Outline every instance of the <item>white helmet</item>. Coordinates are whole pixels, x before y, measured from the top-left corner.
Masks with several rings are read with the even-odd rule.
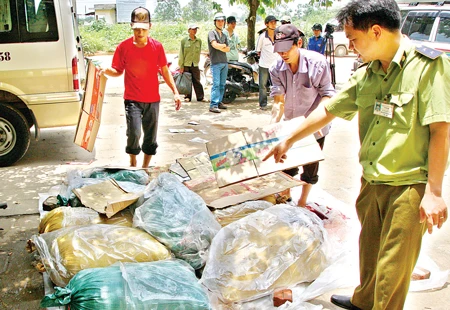
[[[224,13],[220,12],[219,12],[215,14],[214,17],[214,21],[219,20],[224,20],[225,22],[226,17]]]

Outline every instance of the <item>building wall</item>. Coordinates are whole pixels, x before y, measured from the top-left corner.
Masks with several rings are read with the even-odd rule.
[[[116,19],[116,13],[115,9],[101,10],[103,9],[96,9],[95,11],[95,15],[96,19],[104,19],[106,23],[111,24],[116,24],[117,20]]]

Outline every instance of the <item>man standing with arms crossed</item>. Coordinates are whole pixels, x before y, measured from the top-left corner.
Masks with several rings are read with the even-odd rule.
[[[274,105],[272,109],[273,117],[276,122],[281,121],[283,114],[286,121],[296,117],[303,116],[308,116],[318,106],[320,102],[331,97],[335,94],[335,90],[331,82],[331,75],[329,66],[324,56],[314,52],[298,48],[301,43],[301,37],[304,34],[291,24],[285,24],[275,29],[274,52],[278,53],[280,56],[275,65],[270,68],[270,74],[272,82],[271,95],[274,99]],[[319,163],[314,163],[303,166],[303,172],[300,179],[308,184],[302,186],[302,193],[297,206],[305,207],[307,204],[307,199],[313,184],[318,183],[318,175]],[[314,134],[322,150],[324,144],[325,138],[331,126],[327,125]],[[299,171],[298,167],[283,171],[294,177]]]
[[[211,63],[211,70],[213,82],[211,90],[211,99],[209,111],[213,113],[221,113],[220,109],[228,109],[222,102],[224,94],[226,81],[228,70],[228,65],[226,53],[230,51],[230,47],[228,45],[228,41],[227,36],[222,32],[225,24],[225,15],[222,13],[217,13],[214,17],[214,23],[215,29],[208,33],[208,46]]]
[[[401,16],[397,3],[393,0],[376,0],[358,1],[352,0],[337,15],[338,21],[342,23],[351,48],[369,65],[359,69],[353,74],[348,83],[339,93],[319,106],[289,137],[272,149],[264,159],[274,156],[276,162],[283,162],[287,151],[295,142],[315,132],[337,117],[350,120],[358,113],[360,144],[360,163],[363,168],[362,185],[356,204],[356,209],[361,225],[359,246],[360,268],[360,284],[355,290],[352,297],[336,295],[331,296],[331,302],[345,309],[402,309],[408,292],[411,274],[419,256],[423,234],[427,231],[431,234],[434,226],[441,228],[448,218],[448,208],[442,197],[442,185],[449,154],[450,108],[450,75],[450,61],[444,53],[422,46],[416,46],[400,32]]]
[[[180,73],[186,72],[190,72],[192,75],[192,82],[194,90],[196,95],[197,101],[202,102],[207,102],[204,98],[204,90],[201,82],[199,65],[202,42],[199,38],[196,37],[198,26],[194,24],[190,24],[188,30],[189,36],[182,39],[179,54],[179,58],[178,62],[180,69]],[[191,101],[192,97],[192,91],[191,94],[185,96],[186,101]]]
[[[102,69],[102,73],[114,77],[120,76],[125,72],[124,82],[125,86],[124,96],[127,127],[127,141],[126,152],[130,157],[130,166],[137,167],[137,155],[141,152],[140,139],[142,129],[144,133],[142,148],[144,153],[143,168],[148,168],[152,155],[155,155],[158,145],[156,141],[158,124],[160,96],[159,92],[158,69],[160,67],[164,80],[174,93],[175,109],[179,110],[181,106],[181,101],[172,76],[168,70],[166,56],[161,43],[149,37],[149,30],[151,26],[150,13],[146,8],[138,7],[131,13],[131,25],[134,35],[119,44],[114,54],[111,68]]]

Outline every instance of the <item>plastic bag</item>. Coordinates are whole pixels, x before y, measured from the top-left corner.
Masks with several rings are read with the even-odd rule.
[[[101,215],[97,212],[89,208],[85,208],[59,207],[45,214],[41,220],[39,226],[39,233],[41,234],[57,230],[62,228],[75,226],[79,226],[91,224],[109,224],[130,227],[132,227],[132,216],[131,211],[127,209],[121,211],[110,218]]]
[[[139,229],[114,225],[96,224],[95,225],[79,226],[61,229],[53,232],[33,236],[32,240],[38,250],[44,265],[52,281],[59,286],[64,287],[73,276],[81,270],[91,268],[109,266],[117,262],[147,262],[171,258],[170,252],[161,244],[148,234]]]
[[[146,185],[149,183],[149,175],[143,170],[134,170],[102,169],[98,169],[98,168],[87,174],[89,178],[112,178],[118,181],[125,181],[132,182],[137,184]]]
[[[218,209],[213,212],[217,220],[223,227],[242,218],[259,210],[264,210],[274,205],[270,202],[266,201],[248,201],[243,203],[233,206],[222,209]]]
[[[221,229],[214,239],[211,245],[208,260],[202,275],[201,282],[224,302],[236,302],[250,300],[269,294],[276,288],[288,287],[303,282],[309,282],[315,280],[325,268],[329,265],[327,235],[321,220],[316,216],[305,209],[286,205],[278,205],[249,215]]]
[[[207,310],[211,309],[207,296],[199,284],[192,268],[182,260],[166,260],[157,262],[143,263],[125,263],[103,268],[94,268],[81,271],[70,281],[66,288],[57,288],[55,293],[46,295],[41,302],[40,307],[54,307],[64,305],[70,305],[70,310],[81,310],[88,309],[105,310],[132,309],[173,310],[178,309]]]
[[[173,175],[169,173],[162,173],[149,184],[147,193],[149,198],[144,204],[136,209],[133,219],[133,226],[141,228],[149,233],[166,246],[175,254],[175,256],[186,261],[195,269],[201,268],[204,264],[206,259],[205,254],[209,247],[212,240],[221,227],[212,214],[201,197],[187,188]]]
[[[176,73],[174,76],[174,80],[179,93],[182,94],[187,95],[191,94],[192,88],[192,74],[189,72],[184,72],[182,73]]]

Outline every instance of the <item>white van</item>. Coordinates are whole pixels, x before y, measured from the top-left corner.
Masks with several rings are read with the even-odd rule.
[[[334,52],[335,56],[340,57],[348,55],[350,51],[349,46],[349,41],[345,34],[343,27],[336,19],[332,19],[326,22],[326,24],[330,24],[333,28],[333,32],[332,34],[333,38]]]
[[[80,80],[85,74],[85,65],[81,43],[81,39],[76,22],[76,17],[70,0],[35,0],[31,1],[11,0],[0,0],[0,167],[11,165],[20,159],[27,151],[30,141],[30,127],[35,126],[35,138],[38,139],[40,128],[75,125],[79,117],[82,95]]]
[[[416,1],[398,0],[397,2],[400,8],[402,16],[402,33],[418,44],[422,44],[435,49],[445,52],[450,56],[450,1],[442,1],[438,2],[434,1]]]

